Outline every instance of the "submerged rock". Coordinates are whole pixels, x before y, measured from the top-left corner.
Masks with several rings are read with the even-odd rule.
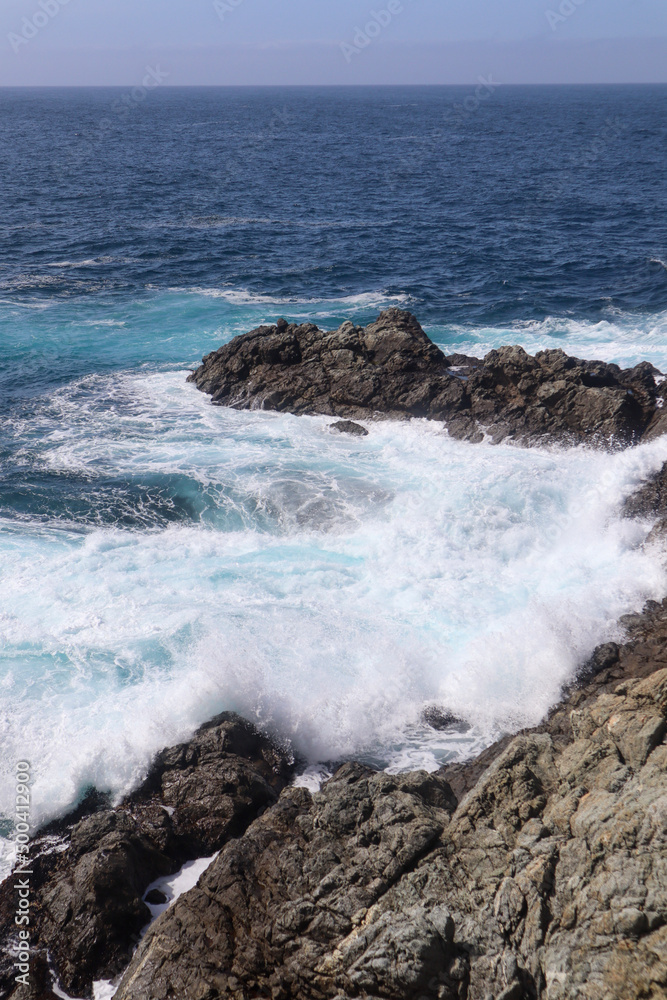
[[[331,425],[330,424],[330,429],[338,433],[347,434],[355,436],[368,436],[368,430],[359,424],[349,420],[339,421]]]
[[[224,713],[199,729],[190,741],[159,753],[144,784],[115,809],[106,808],[50,829],[50,836],[36,839],[32,852],[30,941],[34,976],[43,978],[34,985],[49,995],[48,959],[62,986],[72,997],[91,997],[93,980],[114,978],[128,965],[142,929],[152,916],[142,897],[148,885],[158,877],[176,873],[186,861],[212,854],[232,838],[238,837],[263,810],[273,804],[292,773],[291,758],[250,724],[231,713]],[[17,930],[13,922],[17,901],[11,878],[0,887],[0,937],[5,949],[0,955],[0,996],[24,997],[22,985],[12,993],[14,982],[11,953]]]
[[[625,645],[601,647],[593,658],[598,672],[576,688],[541,727],[501,741],[479,760],[431,775],[425,773],[391,776],[346,763],[316,795],[292,787],[239,838],[227,844],[196,886],[153,923],[122,980],[116,1000],[271,997],[275,1000],[364,997],[394,1000],[635,1000],[667,996],[667,603],[650,605]]]
[[[390,308],[365,328],[346,321],[337,331],[323,332],[312,324],[289,324],[283,319],[275,326],[264,326],[236,338],[204,358],[201,366],[188,377],[200,390],[211,395],[213,403],[243,409],[266,409],[302,414],[326,414],[348,420],[421,417],[444,422],[451,437],[480,442],[486,433],[495,442],[508,438],[525,443],[536,440],[626,444],[667,431],[667,411],[662,410],[664,389],[656,384],[657,370],[646,362],[626,371],[616,365],[578,360],[559,350],[539,351],[533,358],[517,345],[492,351],[482,360],[462,355],[447,357],[430,341],[412,313]]]

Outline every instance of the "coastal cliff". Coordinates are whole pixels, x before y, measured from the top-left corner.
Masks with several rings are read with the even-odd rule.
[[[33,930],[33,987],[14,987],[11,966],[13,879],[0,889],[0,914],[6,951],[0,971],[2,996],[52,998],[53,975],[70,996],[91,997],[93,980],[120,978],[117,1000],[296,998],[432,998],[436,1000],[626,1000],[665,997],[667,984],[667,600],[627,620],[628,642],[599,647],[578,682],[541,726],[501,741],[478,759],[434,773],[388,775],[351,762],[343,765],[317,794],[287,784],[292,766],[288,755],[233,715],[213,721],[187,743],[161,755],[145,785],[115,809],[101,809],[36,841],[33,848],[37,891]],[[186,858],[220,851],[193,889],[183,894],[138,938],[151,913],[141,897],[157,875],[176,871]]]
[[[0,886],[0,998],[50,1000],[56,996],[93,997],[94,982],[114,981],[117,1000],[352,1000],[660,1000],[667,992],[667,599],[623,620],[626,641],[599,646],[541,726],[505,737],[474,760],[427,772],[391,775],[348,761],[315,794],[292,783],[297,766],[290,750],[232,713],[217,716],[185,743],[160,753],[142,785],[116,807],[93,792],[75,813],[39,833],[31,847],[30,987],[15,984],[16,894],[13,877]],[[424,416],[445,422],[449,433],[477,441],[483,433],[524,443],[545,438],[627,445],[661,431],[663,386],[654,369],[645,364],[628,371],[547,351],[532,358],[519,348],[505,348],[479,359],[443,356],[408,313],[390,310],[365,329],[346,324],[334,334],[280,324],[241,337],[207,358],[191,379],[216,402],[248,408],[265,406],[366,421],[385,416]],[[627,500],[624,513],[653,521],[652,539],[659,544],[664,532],[667,472],[663,470]],[[152,921],[155,904],[169,902],[151,884],[199,858],[212,859],[195,883]],[[331,365],[351,378],[335,380]]]
[[[355,764],[345,764],[317,795],[292,787],[238,839],[228,844],[194,888],[150,928],[122,981],[117,1000],[161,1000],[166,997],[293,998],[381,997],[493,1000],[664,997],[667,987],[667,725],[667,604],[651,610],[635,628],[635,639],[618,651],[618,660],[562,704],[545,726],[512,739],[459,802],[445,773],[379,774]]]

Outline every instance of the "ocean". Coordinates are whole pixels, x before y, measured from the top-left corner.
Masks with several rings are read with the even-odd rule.
[[[153,754],[221,711],[233,709],[290,743],[310,782],[349,757],[393,770],[436,767],[473,754],[503,733],[538,722],[598,643],[621,637],[618,617],[667,592],[663,554],[643,545],[648,525],[622,519],[622,499],[667,459],[667,439],[618,452],[459,443],[428,421],[377,423],[366,439],[330,435],[328,419],[219,409],[185,380],[202,355],[238,334],[282,316],[334,328],[347,319],[364,324],[389,305],[410,309],[441,349],[481,355],[494,346],[552,347],[629,366],[646,359],[667,372],[667,86],[623,87],[499,87],[482,101],[468,88],[156,89],[146,96],[130,90],[0,90],[2,210],[0,229],[0,814],[12,816],[16,761],[31,762],[34,824],[60,815],[92,785],[117,797],[140,781]],[[423,718],[433,707],[467,722],[434,730]]]

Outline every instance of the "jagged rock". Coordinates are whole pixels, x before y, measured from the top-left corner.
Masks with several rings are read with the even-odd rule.
[[[244,996],[248,990],[278,998],[336,994],[347,987],[336,985],[337,971],[330,968],[334,948],[359,935],[369,910],[438,842],[455,804],[446,781],[423,773],[391,777],[348,763],[313,797],[304,789],[287,789],[277,804],[217,858],[182,906],[180,900],[169,910],[170,918],[141,946],[120,987],[118,1000],[128,997]],[[445,951],[452,950],[450,926],[440,908],[421,927],[430,940],[425,946],[409,914],[401,929],[384,926],[376,938],[379,963],[385,962],[399,992],[430,977]],[[363,949],[347,948],[340,961],[349,968],[355,992],[373,972],[363,973]],[[206,913],[206,934],[200,934],[202,913]],[[389,959],[379,937],[395,952]]]
[[[667,996],[667,602],[651,604],[635,623],[628,644],[596,651],[597,672],[575,687],[540,728],[506,739],[486,752],[484,761],[444,769],[442,774],[387,776],[353,764],[344,765],[317,795],[291,788],[238,839],[227,845],[197,884],[153,924],[122,980],[116,1000],[272,997],[276,1000],[359,997],[410,1000],[637,1000]],[[451,786],[459,787],[458,805]]]
[[[568,356],[561,349],[540,351],[533,358],[520,347],[514,346],[492,351],[485,357],[482,365],[471,373],[466,386],[471,399],[472,414],[477,423],[487,427],[492,440],[499,441],[509,437],[526,442],[541,437],[571,441],[626,444],[640,439],[656,414],[657,387],[653,376],[643,364],[624,372],[617,365],[583,361]]]
[[[654,520],[654,524],[646,540],[648,544],[658,542],[664,545],[667,535],[667,462],[661,469],[650,478],[626,500],[623,510],[626,517],[641,517]]]
[[[53,1000],[49,959],[71,995],[90,996],[92,980],[123,974],[116,1000],[252,1000],[346,1000],[351,997],[420,1000],[656,1000],[667,996],[667,602],[648,603],[643,613],[624,617],[628,642],[600,645],[564,699],[537,728],[500,741],[473,761],[444,768],[440,773],[390,776],[353,763],[344,764],[318,794],[285,786],[290,774],[290,758],[236,715],[222,715],[201,729],[190,742],[159,754],[144,785],[116,809],[91,796],[89,813],[61,826],[61,845],[44,836],[33,849],[32,983],[13,992],[14,879],[0,887],[0,995],[20,1000]],[[177,870],[185,859],[220,849],[220,853],[196,885],[158,918],[131,957],[147,913],[141,896],[155,876]]]
[[[379,414],[397,417],[428,416],[434,399],[444,394],[453,412],[464,397],[463,383],[447,374],[448,364],[443,353],[429,340],[412,314],[393,309],[382,313],[375,323],[362,329],[347,321],[335,332],[323,333],[314,324],[288,325],[283,321],[275,327],[261,327],[240,337],[204,358],[202,366],[188,377],[199,389],[212,395],[212,402],[244,409],[264,408],[297,413],[326,414],[354,420]]]
[[[130,809],[143,808],[146,802],[159,801],[169,812],[170,828],[180,847],[182,857],[198,857],[210,855],[226,840],[239,835],[264,807],[272,803],[291,776],[293,763],[291,755],[259,732],[249,723],[233,713],[224,713],[201,727],[192,739],[158,754],[144,783],[126,800]]]
[[[661,470],[652,476],[637,490],[627,499],[624,505],[624,514],[629,517],[642,517],[667,516],[667,462]]]
[[[509,437],[524,443],[540,439],[626,444],[667,431],[663,391],[656,383],[657,370],[647,363],[622,371],[617,365],[577,360],[558,350],[539,351],[533,358],[517,345],[492,351],[482,360],[461,355],[446,356],[428,338],[412,313],[390,308],[365,328],[346,322],[337,331],[323,332],[312,324],[295,325],[282,320],[275,326],[264,326],[236,338],[204,358],[202,365],[188,377],[202,391],[211,394],[213,403],[243,409],[268,409],[303,414],[327,414],[349,420],[422,417],[446,423],[450,436],[478,443],[487,434],[495,443]]]
[[[60,826],[59,851],[53,850],[53,826],[50,838],[37,838],[32,851],[31,947],[34,960],[33,989],[47,993],[50,985],[46,959],[47,953],[64,988],[75,997],[91,996],[93,980],[114,978],[127,966],[142,929],[152,916],[142,898],[147,887],[155,878],[177,872],[185,861],[212,854],[232,838],[238,837],[267,806],[272,805],[291,775],[291,757],[244,720],[231,713],[224,713],[199,729],[190,741],[159,753],[144,783],[116,809],[104,809]],[[17,932],[13,922],[16,900],[11,877],[0,888],[0,925],[4,947],[11,950]],[[14,996],[10,950],[0,955],[0,996]],[[16,998],[23,997],[21,986],[17,987]]]
[[[331,425],[330,424],[330,429],[339,433],[349,434],[355,436],[368,436],[368,430],[359,424],[349,420],[339,421]]]
[[[619,648],[617,644],[613,642],[609,642],[601,645],[596,648],[593,654],[580,672],[580,677],[584,679],[588,679],[595,676],[602,671],[618,662],[619,656]]]

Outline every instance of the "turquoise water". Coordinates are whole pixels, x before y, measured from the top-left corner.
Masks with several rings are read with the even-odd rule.
[[[18,757],[32,760],[39,815],[53,815],[93,784],[120,792],[137,780],[154,752],[223,709],[233,708],[291,740],[297,753],[311,763],[355,756],[395,769],[436,765],[485,744],[502,731],[538,721],[594,644],[616,633],[616,617],[663,592],[665,581],[659,556],[639,548],[646,528],[619,520],[619,503],[638,481],[667,458],[667,443],[660,441],[622,454],[470,445],[449,440],[438,425],[381,423],[362,441],[329,434],[327,419],[220,409],[185,381],[199,354],[280,311],[330,322],[384,306],[383,296],[339,303],[256,303],[199,293],[172,292],[114,306],[92,301],[41,303],[39,310],[1,306],[12,318],[12,349],[30,360],[36,383],[11,386],[14,397],[0,424],[4,454],[0,538],[3,714],[2,736],[6,768]],[[561,334],[596,356],[634,352],[637,337],[630,324],[612,329],[589,324]],[[471,733],[435,732],[419,721],[424,707],[433,704],[460,713],[474,725]],[[457,348],[470,343],[471,331],[433,329],[432,333]],[[517,339],[518,330],[479,332],[488,345]],[[542,324],[530,332],[535,346],[553,342],[555,334]]]
[[[153,754],[223,709],[235,709],[288,741],[305,764],[316,765],[354,756],[394,770],[428,767],[472,753],[503,732],[537,722],[597,643],[618,636],[617,618],[667,589],[661,552],[641,547],[649,526],[620,519],[622,498],[667,458],[665,440],[613,455],[577,449],[523,449],[451,442],[440,426],[381,422],[362,440],[329,434],[327,419],[217,409],[185,379],[201,356],[236,334],[283,316],[332,328],[347,319],[365,323],[390,304],[412,309],[443,349],[478,354],[507,342],[532,350],[548,346],[629,365],[646,358],[667,372],[667,244],[664,219],[664,88],[509,90],[464,125],[444,122],[451,91],[430,91],[270,92],[178,92],[161,95],[90,155],[77,147],[110,102],[109,92],[0,94],[0,115],[13,141],[0,151],[8,199],[0,230],[0,812],[12,812],[12,773],[17,759],[32,763],[34,822],[60,814],[92,784],[120,796],[142,776]],[[598,162],[578,161],[609,114],[630,123]],[[437,732],[421,721],[429,705],[459,713],[472,728]],[[269,127],[276,100],[291,114],[280,135]],[[294,163],[307,138],[318,155]]]

